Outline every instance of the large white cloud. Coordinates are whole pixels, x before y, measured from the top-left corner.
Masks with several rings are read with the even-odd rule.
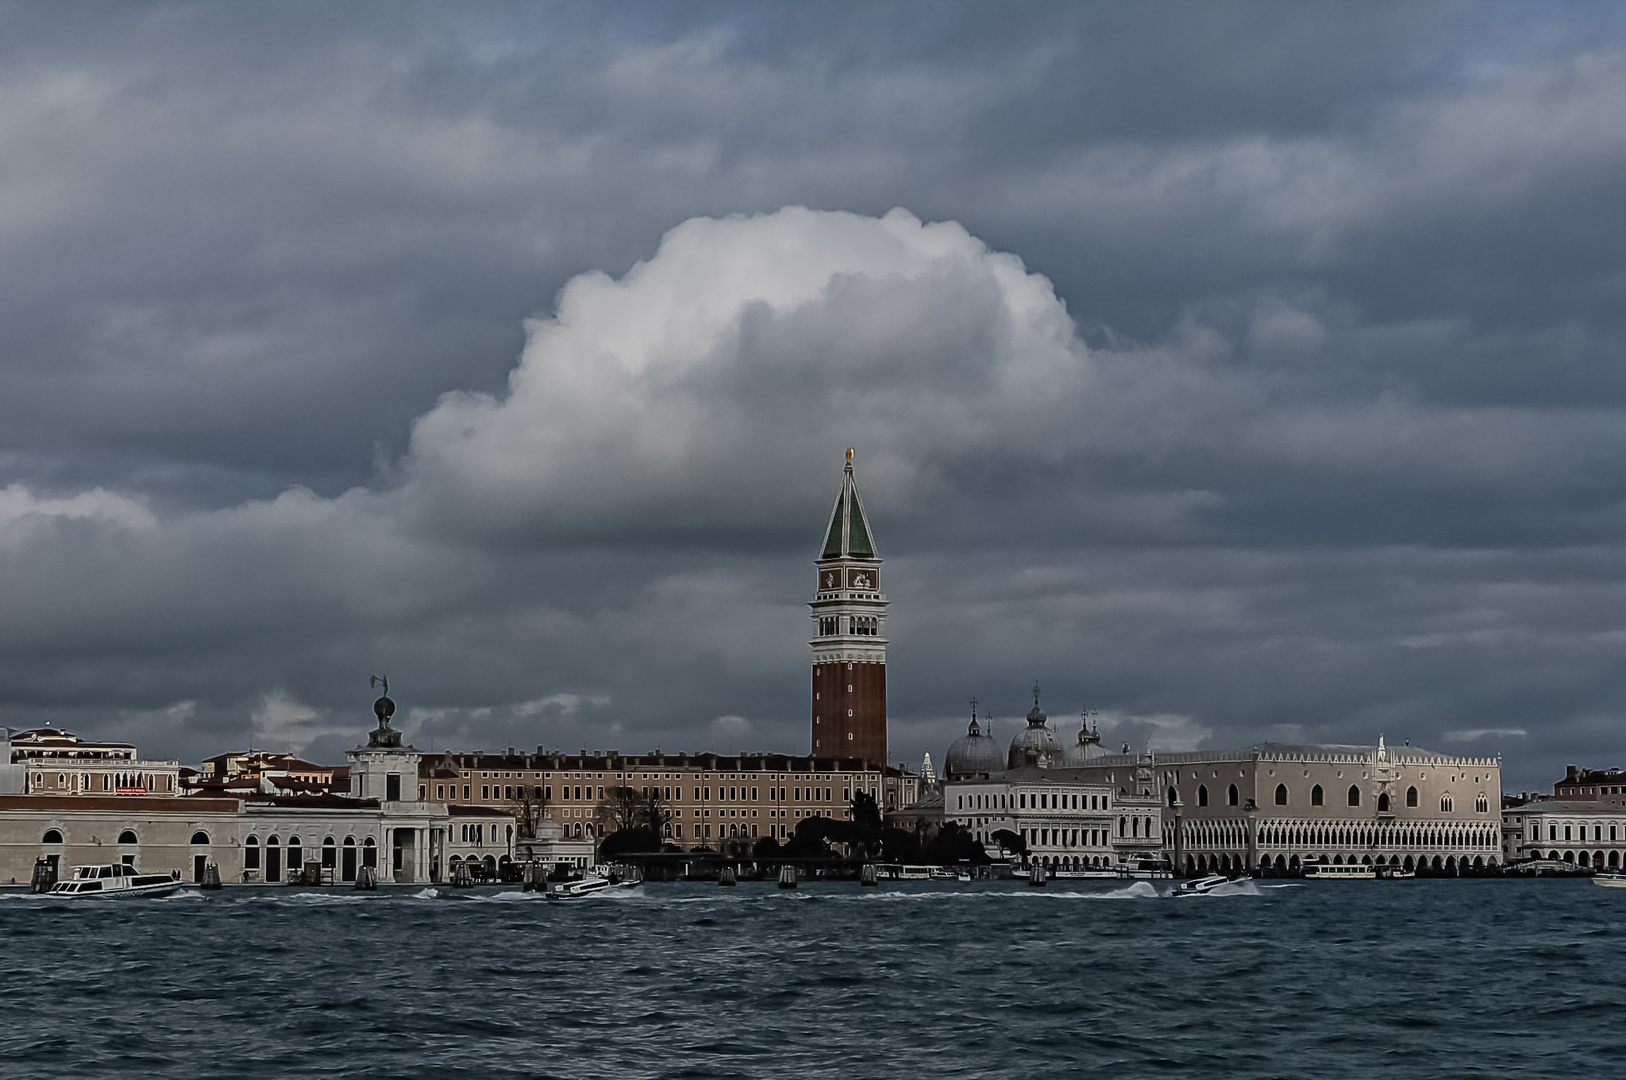
[[[461,521],[597,532],[660,523],[677,530],[778,525],[824,483],[847,442],[861,444],[866,479],[897,500],[921,483],[929,462],[999,447],[1026,425],[1045,427],[1086,378],[1086,353],[1050,283],[1009,254],[993,252],[955,223],[926,224],[901,209],[877,218],[791,207],[773,214],[689,221],[667,233],[655,255],[616,280],[598,272],[579,275],[562,290],[554,315],[529,322],[527,345],[505,396],[451,393],[415,424],[404,472],[410,495]]]

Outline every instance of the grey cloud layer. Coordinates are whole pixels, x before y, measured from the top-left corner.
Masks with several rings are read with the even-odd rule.
[[[969,692],[1014,717],[1029,679],[1043,677],[1059,713],[1088,701],[1128,740],[1404,737],[1518,754],[1513,783],[1538,784],[1564,760],[1620,753],[1621,401],[1625,28],[1612,8],[1540,5],[1327,10],[1211,5],[914,9],[348,7],[0,7],[0,704],[13,724],[52,719],[195,757],[249,728],[331,753],[347,738],[360,674],[390,666],[436,742],[798,746],[804,738],[806,565],[843,445],[854,444],[893,573],[895,742],[911,756],[942,747]]]

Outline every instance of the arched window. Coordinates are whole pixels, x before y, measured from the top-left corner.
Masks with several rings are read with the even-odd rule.
[[[1453,809],[1453,801],[1451,796],[1449,794],[1441,796],[1440,807],[1441,812],[1451,812]]]
[[[1381,813],[1390,811],[1390,799],[1388,793],[1380,793],[1378,800],[1378,811]]]
[[[1357,785],[1351,785],[1348,791],[1348,805],[1352,807],[1357,807],[1361,804],[1360,793],[1359,789]]]
[[[63,844],[63,835],[57,829],[50,829],[45,832],[42,841],[45,844]]]
[[[1288,804],[1288,790],[1284,784],[1278,784],[1275,790],[1275,805],[1284,806]]]
[[[1239,791],[1236,785],[1232,783],[1228,790],[1228,805],[1236,807],[1239,803]]]
[[[1489,807],[1487,794],[1481,793],[1476,798],[1476,812],[1481,813],[1488,813]]]
[[[1316,785],[1312,788],[1310,801],[1312,806],[1320,806],[1324,805],[1324,796],[1322,786]],[[1278,804],[1285,804],[1285,799],[1279,795],[1277,800]]]
[[[1178,800],[1178,795],[1176,790],[1173,786],[1168,789],[1167,801],[1170,807],[1175,806]]]
[[[1408,787],[1406,798],[1406,806],[1414,808],[1418,806],[1418,792],[1416,786]]]
[[[244,866],[246,870],[258,870],[260,866],[260,843],[258,837],[251,834],[245,839]]]
[[[1205,785],[1200,785],[1197,794],[1197,800],[1198,806],[1203,807],[1208,806],[1208,793]]]
[[[136,833],[132,830],[127,829],[120,832],[117,842],[122,845],[131,845],[139,843]]]
[[[211,842],[206,832],[198,831],[193,834],[190,841],[191,845],[207,845]]]

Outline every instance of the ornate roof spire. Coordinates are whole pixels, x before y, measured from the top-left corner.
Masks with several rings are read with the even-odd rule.
[[[843,483],[834,507],[825,545],[820,558],[825,559],[852,557],[867,559],[876,558],[873,542],[854,479],[853,460],[855,451],[850,447],[846,452]]]

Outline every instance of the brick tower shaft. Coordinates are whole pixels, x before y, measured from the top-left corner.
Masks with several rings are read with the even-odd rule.
[[[885,617],[888,603],[880,588],[880,563],[853,476],[853,451],[849,449],[842,483],[817,566],[816,596],[810,605],[815,634],[810,643],[813,654],[810,752],[816,757],[857,757],[878,767],[887,764],[886,659]]]

